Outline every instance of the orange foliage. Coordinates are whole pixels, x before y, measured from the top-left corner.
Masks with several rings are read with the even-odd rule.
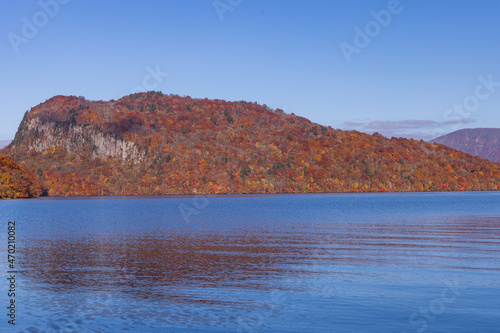
[[[355,131],[340,131],[313,123],[308,120],[260,105],[243,101],[233,102],[166,95],[156,91],[126,96],[116,101],[90,101],[72,96],[57,96],[35,107],[25,115],[13,144],[4,150],[39,174],[51,195],[64,196],[73,195],[180,194],[205,193],[275,193],[409,191],[497,190],[500,183],[500,165],[440,145],[400,138],[389,139],[377,134],[369,135]],[[97,154],[98,136],[133,145],[140,155],[132,157]],[[34,119],[52,129],[53,146],[41,145],[50,138],[39,126],[29,131],[27,124]],[[84,133],[83,139],[76,137],[74,133]]]
[[[0,155],[0,199],[7,198],[22,198],[37,197],[45,193],[41,181],[32,174],[32,173],[16,163],[12,157],[8,155]]]

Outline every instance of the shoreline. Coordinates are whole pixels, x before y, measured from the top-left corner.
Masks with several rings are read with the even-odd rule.
[[[177,199],[202,197],[213,198],[234,198],[265,197],[309,196],[368,196],[373,196],[410,195],[435,195],[488,194],[500,194],[500,190],[493,190],[489,191],[432,191],[410,192],[333,192],[311,193],[251,193],[229,194],[190,194],[168,195],[131,195],[87,196],[45,196],[33,198],[8,198],[0,199],[0,202],[6,200],[96,200],[119,199]]]

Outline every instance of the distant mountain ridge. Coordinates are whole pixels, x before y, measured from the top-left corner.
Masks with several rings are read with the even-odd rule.
[[[12,140],[0,140],[0,149],[1,149],[7,146]]]
[[[494,162],[500,163],[500,128],[479,128],[475,129],[463,129],[441,136],[430,141],[431,142],[436,142],[467,153],[471,155],[479,156]]]
[[[298,116],[251,102],[199,99],[153,92],[132,94],[114,101],[91,101],[75,96],[56,96],[32,108],[24,117],[12,143],[0,152],[11,155],[18,162],[39,176],[51,196],[96,195],[124,195],[266,193],[359,192],[404,191],[498,190],[500,186],[500,165],[441,145],[401,138],[386,138],[379,134],[370,135],[354,131],[343,131],[320,125]]]

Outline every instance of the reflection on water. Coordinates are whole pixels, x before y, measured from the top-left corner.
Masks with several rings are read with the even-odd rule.
[[[187,226],[175,213],[181,199],[49,201],[23,201],[9,212],[21,223],[19,261],[22,267],[19,317],[20,331],[83,331],[184,332],[195,331],[342,332],[356,331],[385,332],[417,331],[426,325],[433,332],[493,331],[496,315],[492,309],[499,309],[498,291],[500,229],[499,196],[486,195],[478,215],[477,195],[470,195],[468,208],[463,206],[457,215],[454,196],[395,196],[390,197],[378,196],[317,196],[214,198],[196,220]],[[451,282],[462,285],[462,294],[431,320],[417,313],[412,324],[409,318],[418,308],[426,307]],[[400,210],[401,200],[405,201],[407,211]],[[73,218],[66,209],[79,212]],[[47,204],[59,209],[48,210]],[[370,216],[375,209],[379,214]]]

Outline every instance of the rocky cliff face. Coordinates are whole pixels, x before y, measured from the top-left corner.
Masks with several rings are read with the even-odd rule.
[[[462,129],[434,139],[430,142],[436,142],[467,153],[487,159],[494,162],[500,162],[500,129],[494,128],[479,128],[477,129]]]
[[[56,121],[42,122],[40,118],[36,116],[32,117],[25,116],[21,124],[11,147],[15,150],[17,145],[23,141],[26,143],[29,150],[33,149],[38,152],[42,152],[46,150],[51,146],[55,147],[59,146],[69,151],[77,153],[88,151],[93,158],[111,157],[119,159],[124,161],[129,160],[135,163],[139,163],[144,160],[145,154],[140,152],[136,144],[133,142],[118,138],[110,134],[106,134],[89,126],[74,124],[66,124]]]

